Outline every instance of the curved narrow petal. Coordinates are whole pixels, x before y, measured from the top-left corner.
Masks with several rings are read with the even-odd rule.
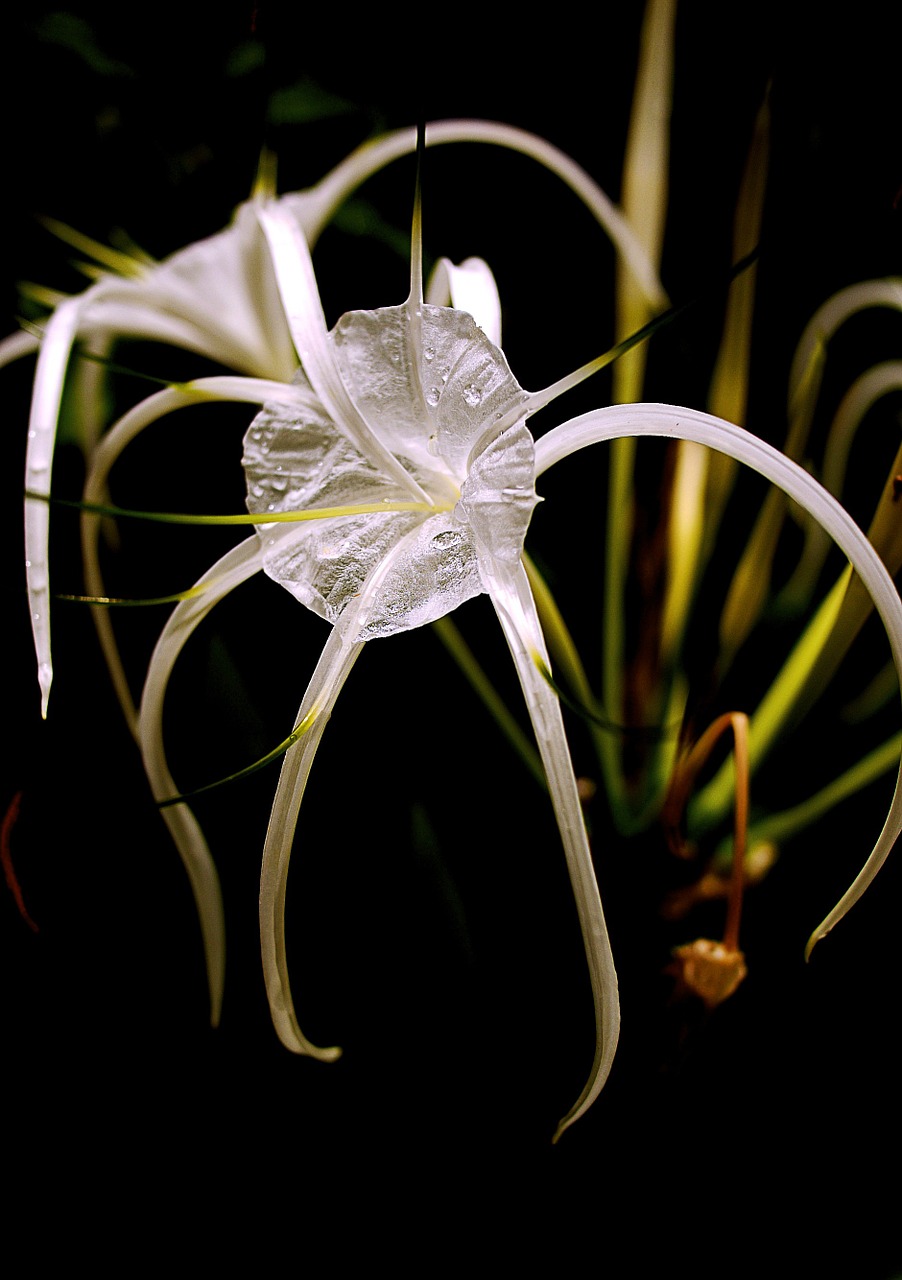
[[[839,404],[829,429],[824,450],[824,459],[821,476],[825,488],[839,498],[843,491],[850,451],[861,423],[879,399],[902,389],[902,361],[888,361],[874,366],[858,377],[847,390]],[[818,527],[807,521],[804,530],[805,541],[795,577],[810,584],[812,591],[829,550],[829,542]],[[894,469],[890,474],[894,476],[898,473]]]
[[[105,497],[110,470],[125,448],[148,426],[178,409],[217,400],[259,404],[276,401],[294,405],[302,402],[298,392],[290,386],[268,380],[223,375],[165,389],[147,398],[122,417],[99,442],[93,453],[83,492],[85,503],[102,503]],[[133,734],[137,734],[137,716],[130,688],[120,658],[110,615],[107,610],[97,610],[94,620],[108,670],[124,716]],[[87,593],[102,597],[105,593],[98,553],[100,521],[96,514],[85,512],[81,520],[82,557]]]
[[[654,310],[666,308],[668,301],[655,268],[629,221],[593,179],[569,156],[540,137],[518,128],[483,120],[446,120],[428,124],[426,130],[426,146],[466,142],[486,143],[510,149],[535,160],[561,179],[587,207],[627,264],[638,286]],[[294,205],[309,243],[313,244],[338,207],[369,177],[393,161],[416,150],[416,130],[407,128],[363,144],[314,187],[296,196],[282,198]]]
[[[446,258],[440,259],[432,274],[427,291],[426,303],[438,306],[450,306],[454,309],[469,314],[496,347],[501,347],[501,305],[496,282],[488,264],[480,258],[470,257],[457,266]]]
[[[25,355],[36,352],[40,345],[40,340],[37,335],[28,331],[22,330],[0,341],[0,368]]]
[[[827,342],[846,321],[858,312],[870,307],[881,306],[902,311],[902,278],[887,278],[863,282],[842,289],[826,300],[811,317],[796,348],[789,379],[789,395],[790,417],[794,398],[811,364],[817,348]]]
[[[89,312],[80,325],[80,331],[98,335],[143,339],[168,343],[222,362],[226,361],[228,353],[222,346],[211,342],[209,334],[188,316],[161,311],[152,300],[141,296],[132,282],[108,281],[104,280],[81,296],[89,307]],[[244,369],[244,362],[236,367]]]
[[[363,647],[363,642],[349,641],[341,627],[334,627],[298,711],[295,728],[309,720],[309,729],[284,757],[265,842],[261,874],[260,907],[261,946],[265,981],[273,1024],[281,1042],[291,1051],[326,1061],[334,1061],[342,1051],[336,1046],[321,1048],[313,1044],[301,1031],[292,1000],[287,961],[285,934],[285,904],[289,864],[301,803],[318,746],[335,702],[352,667]]]
[[[335,1060],[341,1052],[340,1047],[318,1048],[301,1032],[292,999],[285,944],[285,904],[289,865],[301,803],[315,756],[333,706],[364,644],[359,638],[368,621],[370,610],[378,604],[380,590],[416,535],[416,529],[387,554],[381,564],[371,572],[359,594],[333,628],[298,710],[294,728],[304,725],[305,731],[284,757],[265,842],[261,874],[260,907],[261,947],[265,980],[273,1024],[282,1043],[291,1051],[329,1061]]]
[[[124,335],[167,341],[202,353],[245,374],[289,380],[297,365],[266,244],[255,215],[253,202],[240,206],[231,224],[220,232],[185,247],[142,273],[139,279],[105,275],[84,294],[84,331],[106,327]]]
[[[283,205],[272,204],[258,208],[257,213],[270,245],[277,278],[293,339],[304,370],[317,397],[331,420],[339,424],[357,449],[384,475],[391,478],[418,501],[428,501],[422,490],[393,454],[383,446],[355,405],[343,381],[335,358],[320,301],[306,240],[296,220]]]
[[[226,554],[198,582],[208,588],[201,595],[182,602],[173,611],[156,644],[146,676],[137,728],[145,769],[154,797],[159,802],[178,792],[168,767],[163,741],[162,718],[166,688],[174,665],[190,635],[218,602],[261,568],[259,541],[254,535]],[[218,1024],[222,1000],[225,962],[225,939],[223,913],[218,875],[201,828],[187,804],[180,803],[161,810],[189,877],[201,925],[210,995],[212,1025]]]
[[[78,329],[81,301],[75,298],[62,303],[48,323],[38,359],[29,423],[26,462],[25,487],[28,492],[49,496],[53,454],[64,381],[72,346]],[[52,678],[48,566],[49,509],[46,502],[36,499],[25,499],[25,546],[27,586],[42,699],[42,716],[46,717]]]
[[[618,983],[558,699],[539,668],[539,663],[549,670],[549,661],[524,567],[495,560],[481,564],[485,584],[498,614],[515,663],[536,736],[564,848],[588,962],[596,1022],[596,1049],[589,1078],[577,1101],[558,1125],[554,1141],[591,1106],[607,1080],[614,1058],[620,1027]]]
[[[588,445],[627,435],[689,439],[724,453],[755,469],[811,514],[844,552],[872,599],[886,629],[896,670],[902,684],[902,604],[893,581],[874,548],[838,501],[798,465],[759,438],[723,420],[696,410],[657,404],[640,404],[607,408],[581,416],[552,430],[536,443],[536,475],[540,475],[552,465]],[[887,857],[902,828],[902,770],[901,766],[890,808],[874,848],[852,886],[809,938],[806,955],[842,918],[867,889]]]

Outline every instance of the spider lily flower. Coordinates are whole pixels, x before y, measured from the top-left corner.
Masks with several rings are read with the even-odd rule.
[[[570,874],[588,961],[597,1031],[595,1057],[584,1089],[558,1127],[558,1135],[590,1107],[611,1071],[619,1030],[617,979],[557,695],[548,679],[551,663],[522,557],[538,476],[588,445],[625,436],[658,435],[697,442],[755,468],[811,513],[850,557],[888,627],[897,669],[902,670],[902,606],[879,557],[842,508],[806,472],[755,437],[711,415],[664,405],[629,405],[600,410],[559,426],[534,444],[526,419],[606,363],[604,356],[536,394],[521,389],[498,346],[459,305],[460,284],[481,276],[447,271],[452,307],[425,302],[419,276],[419,240],[415,237],[411,294],[404,306],[347,313],[329,332],[320,302],[305,228],[291,200],[260,201],[252,208],[295,355],[291,379],[235,375],[203,379],[150,396],[115,425],[94,450],[86,490],[89,501],[104,491],[108,469],[131,439],[163,415],[205,400],[236,400],[262,405],[244,440],[249,516],[257,532],[222,558],[176,608],[164,628],[149,666],[137,728],[147,773],[188,870],[202,921],[214,1012],[221,994],[223,955],[221,907],[215,869],[199,826],[170,774],[163,745],[162,710],[168,678],[186,640],[219,600],[261,569],[333,626],[299,709],[284,757],[264,848],[259,904],[263,964],[273,1021],[282,1043],[296,1052],[333,1060],[339,1049],[314,1045],[302,1032],[294,1007],[286,962],[285,903],[289,862],[303,795],[329,715],[365,643],[439,619],[479,592],[490,596],[513,658],[538,744]],[[830,928],[870,882],[902,826],[902,799],[898,787],[886,825],[859,879],[821,928]],[[481,314],[484,289],[467,305]]]
[[[35,497],[26,502],[26,569],[43,713],[46,717],[52,678],[48,563],[48,498],[60,405],[74,344],[81,339],[97,354],[105,354],[116,339],[129,337],[165,342],[208,357],[240,373],[260,378],[290,379],[298,365],[255,209],[275,194],[264,164],[252,200],[239,207],[230,227],[157,263],[142,254],[113,251],[54,223],[61,235],[100,263],[88,272],[99,277],[82,295],[60,299],[39,337],[31,333],[14,334],[0,344],[0,365],[38,350],[38,359],[29,425],[25,489]],[[536,135],[503,124],[468,120],[440,122],[430,127],[429,145],[477,141],[504,147],[533,158],[563,180],[586,206],[611,238],[640,295],[658,310],[667,302],[658,277],[630,224],[596,183],[571,158]],[[416,131],[408,128],[363,144],[310,190],[283,197],[280,203],[312,246],[337,209],[367,177],[416,148]],[[80,427],[84,449],[89,453],[101,430],[97,406],[89,402],[81,405]],[[134,728],[134,713],[123,675],[114,672],[114,681],[127,718]],[[114,670],[118,664],[111,636],[102,620],[99,625],[108,663]]]
[[[535,497],[535,478],[575,450],[618,436],[658,435],[696,441],[754,467],[812,513],[853,560],[891,631],[897,665],[902,666],[902,607],[879,558],[843,510],[808,474],[761,441],[713,416],[661,405],[618,406],[563,424],[534,445],[525,420],[592,367],[539,394],[521,390],[500,351],[466,313],[425,304],[415,289],[405,306],[347,314],[327,333],[305,239],[290,216],[277,204],[259,210],[302,365],[291,386],[266,402],[245,437],[244,464],[257,535],[223,558],[202,581],[210,590],[179,605],[160,637],[145,688],[139,727],[147,768],[157,799],[171,798],[174,788],[162,744],[162,702],[170,672],[186,639],[219,599],[260,568],[334,626],[296,717],[293,744],[285,755],[264,849],[260,906],[264,969],[274,1024],[283,1043],[294,1051],[331,1061],[339,1050],[312,1044],[300,1029],[291,994],[285,951],[285,903],[288,869],[301,802],[322,733],[345,680],[365,642],[436,620],[479,591],[489,593],[508,641],[535,731],[573,882],[591,975],[598,1035],[595,1060],[585,1088],[557,1132],[581,1116],[597,1096],[611,1067],[619,1024],[616,976],[557,698],[545,677],[550,663],[521,556]],[[165,808],[196,886],[205,884],[208,854],[196,840],[186,803]],[[830,927],[872,878],[901,828],[902,806],[897,795],[884,831],[859,881],[824,927]],[[264,400],[272,389],[234,378],[218,388],[198,384],[177,393],[183,404],[206,391]],[[145,422],[178,402],[166,391],[142,412]]]
[[[258,210],[302,366],[291,386],[272,402],[272,388],[232,380],[228,391],[266,400],[244,439],[249,503],[259,534],[210,571],[211,593],[179,605],[163,633],[151,663],[141,709],[140,734],[149,776],[159,800],[174,790],[161,744],[162,699],[169,673],[188,634],[226,590],[259,568],[335,625],[295,721],[298,741],[285,756],[264,851],[261,887],[261,937],[270,1007],[279,1036],[289,1049],[330,1060],[338,1050],[313,1046],[302,1032],[293,1008],[285,958],[284,913],[288,865],[301,798],[329,712],[365,641],[435,621],[483,590],[490,594],[509,644],[534,725],[568,862],[588,957],[599,1036],[591,1078],[564,1125],[589,1106],[611,1068],[619,1023],[616,977],[558,701],[544,674],[550,663],[522,561],[523,541],[536,499],[534,448],[524,417],[544,401],[521,390],[500,351],[466,312],[425,303],[416,285],[405,306],[349,314],[328,334],[317,292],[306,240],[288,211],[276,203]],[[209,859],[187,806],[174,804],[166,809],[205,917],[215,908]],[[142,410],[143,421],[176,404],[164,391]],[[127,435],[134,427],[123,421],[110,437]],[[310,521],[277,518],[299,514],[314,516]],[[204,932],[215,940],[219,930],[208,923]]]
[[[190,246],[163,263],[151,265],[122,253],[111,256],[107,266],[117,265],[118,274],[107,273],[81,295],[61,301],[47,322],[40,342],[30,418],[25,487],[29,494],[48,496],[55,438],[65,380],[75,340],[86,336],[95,351],[106,352],[114,338],[131,337],[168,342],[260,377],[290,378],[297,364],[251,207],[242,207],[231,227],[219,235]],[[52,681],[47,554],[49,513],[45,501],[26,500],[26,567],[44,716]],[[101,428],[93,404],[82,405],[83,446],[89,452]],[[11,359],[29,348],[21,339],[4,353]]]
[[[429,543],[434,568],[445,578],[445,606],[434,605],[435,578],[416,605],[401,580],[401,546],[393,559],[398,597],[390,604],[394,625],[419,625],[484,588],[483,579],[491,575],[499,608],[529,686],[531,703],[553,728],[545,736],[546,768],[554,779],[589,947],[598,1022],[607,1027],[593,1077],[604,1079],[612,1059],[617,1027],[616,985],[579,807],[556,702],[535,664],[548,665],[539,627],[517,558],[533,498],[528,480],[530,437],[508,422],[505,450],[499,452],[489,435],[482,442],[455,436],[459,423],[441,432],[444,458],[432,455],[428,440],[403,464],[382,444],[350,401],[321,331],[310,348],[303,312],[315,290],[310,269],[306,297],[284,270],[274,270],[267,236],[309,248],[337,207],[368,175],[415,148],[415,130],[404,130],[359,148],[313,189],[273,202],[263,183],[227,230],[155,264],[141,257],[112,253],[66,230],[63,236],[101,261],[98,281],[79,297],[59,301],[40,338],[19,334],[0,345],[0,365],[38,347],[26,466],[26,567],[44,715],[52,678],[49,618],[48,511],[51,466],[61,398],[76,340],[103,356],[119,336],[162,340],[232,366],[242,377],[210,379],[148,398],[96,443],[102,424],[94,402],[81,404],[82,443],[90,459],[85,500],[104,501],[106,474],[123,446],[157,416],[208,398],[309,406],[310,391],[288,385],[301,357],[326,421],[339,420],[360,455],[390,485],[358,485],[378,495],[382,519],[395,492],[397,517],[407,503],[433,516],[420,548],[401,540],[415,566]],[[447,122],[430,127],[430,144],[473,140],[503,146],[533,157],[567,184],[607,232],[641,293],[659,310],[665,300],[660,283],[630,225],[579,166],[544,140],[512,127],[477,121]],[[160,639],[159,659],[149,673],[139,723],[107,615],[94,615],[105,654],[128,723],[142,741],[154,791],[161,800],[176,791],[161,752],[145,744],[154,738],[154,689],[165,685],[165,656],[174,625],[188,632],[223,593],[261,565],[255,542],[244,546],[215,571],[193,613],[186,601]],[[203,928],[213,1022],[219,1018],[224,962],[222,911],[217,876],[202,833],[186,805],[173,805],[163,811],[189,873]],[[466,288],[477,287],[485,330],[499,338],[499,308],[484,312],[486,272],[445,267],[453,292],[473,310]],[[502,415],[521,394],[507,374],[500,398],[486,385],[466,384],[464,396]],[[96,551],[97,520],[83,517],[83,545],[88,591],[104,595]],[[517,513],[513,534],[495,527],[494,511]],[[306,1047],[290,1011],[283,1038]],[[364,606],[357,602],[342,621],[345,636]],[[446,375],[418,390],[429,404]],[[378,608],[369,612],[370,635],[379,633]],[[516,438],[520,457],[513,466],[509,445]],[[473,323],[467,319],[457,338],[465,342]],[[464,462],[464,444],[475,449],[472,464]],[[321,726],[328,696],[315,707]],[[319,727],[307,737],[305,748],[318,741]],[[281,549],[305,540],[282,538]],[[485,554],[473,553],[477,536]],[[295,337],[296,355],[285,335]],[[317,554],[327,559],[321,539]]]

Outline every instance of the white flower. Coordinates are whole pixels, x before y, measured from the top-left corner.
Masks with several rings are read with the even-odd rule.
[[[32,430],[45,433],[31,457],[46,460],[71,340],[83,328],[164,336],[189,346],[183,318],[191,315],[198,348],[217,355],[216,303],[195,292],[219,261],[226,291],[250,300],[247,316],[237,306],[235,335],[221,327],[222,359],[248,374],[208,378],[159,392],[134,408],[93,449],[85,498],[96,502],[104,494],[109,468],[130,440],[164,414],[208,400],[241,400],[263,406],[245,436],[244,462],[254,534],[221,559],[171,614],[150,661],[137,727],[147,772],[191,878],[204,932],[214,1015],[221,997],[223,952],[221,904],[215,870],[201,831],[170,775],[162,743],[162,706],[169,674],[188,637],[219,600],[261,568],[333,627],[297,714],[291,747],[285,753],[264,849],[260,905],[263,960],[272,1017],[281,1040],[292,1050],[330,1060],[339,1050],[314,1046],[303,1034],[293,1007],[285,954],[284,914],[288,867],[304,788],[331,709],[366,641],[434,621],[480,591],[489,594],[510,648],[536,736],[571,878],[588,960],[597,1032],[595,1057],[584,1089],[559,1126],[558,1134],[588,1109],[611,1069],[619,1030],[617,981],[557,695],[547,679],[550,661],[522,559],[538,476],[576,450],[623,435],[661,435],[696,441],[754,467],[814,516],[849,556],[887,624],[897,668],[902,670],[902,605],[876,553],[842,508],[807,473],[757,438],[708,414],[662,405],[631,405],[602,409],[560,426],[534,444],[525,420],[599,365],[587,366],[540,393],[527,393],[515,380],[498,345],[497,309],[489,274],[476,266],[462,276],[448,268],[452,308],[425,301],[419,275],[419,240],[415,233],[411,295],[403,306],[348,313],[329,333],[314,278],[308,243],[329,207],[364,172],[357,161],[328,195],[258,201],[241,212],[235,228],[172,259],[134,293],[130,319],[116,311],[124,283],[63,304],[51,321],[38,367]],[[902,801],[898,787],[887,823],[862,875],[821,929],[825,932],[864,889],[902,828]],[[262,354],[271,319],[278,351],[268,368]],[[49,635],[36,631],[41,665],[49,662]],[[475,282],[468,304],[477,318],[459,309],[460,289]],[[462,136],[482,136],[483,126],[444,126]],[[393,157],[401,143],[392,139],[378,163]],[[258,267],[253,279],[244,271],[251,256]],[[93,557],[90,520],[85,557]],[[229,255],[239,245],[240,270]],[[296,357],[284,345],[289,333]]]

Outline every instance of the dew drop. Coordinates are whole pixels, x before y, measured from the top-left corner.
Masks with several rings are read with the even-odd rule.
[[[482,391],[476,384],[471,383],[463,388],[463,397],[466,403],[470,407],[475,407],[479,405],[482,399]]]
[[[433,361],[435,357],[435,351],[433,346],[426,346],[423,350],[423,356],[426,361],[429,362]]]
[[[461,541],[461,534],[453,530],[446,530],[439,533],[432,538],[433,545],[446,551],[459,545]]]
[[[438,404],[440,397],[440,389],[432,385],[427,391],[425,396],[427,403],[431,406],[435,406]]]

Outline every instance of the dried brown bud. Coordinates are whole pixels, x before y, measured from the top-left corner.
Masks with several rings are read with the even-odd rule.
[[[732,949],[719,942],[701,938],[673,949],[674,961],[670,968],[683,992],[699,997],[709,1009],[713,1009],[733,994],[747,974],[747,969],[742,951]]]

